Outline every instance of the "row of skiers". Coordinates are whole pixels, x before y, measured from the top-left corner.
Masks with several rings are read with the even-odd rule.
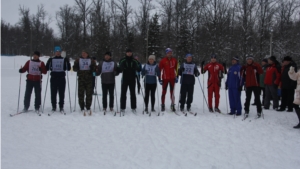
[[[136,111],[136,97],[135,90],[137,82],[140,91],[140,77],[138,72],[140,72],[144,80],[145,95],[144,100],[146,113],[148,110],[149,96],[151,95],[151,111],[155,111],[154,107],[155,101],[155,93],[158,81],[162,86],[161,107],[161,111],[165,111],[165,97],[167,89],[170,84],[171,111],[175,111],[175,100],[174,91],[175,85],[178,81],[178,77],[181,76],[180,83],[180,111],[184,111],[185,104],[187,111],[191,111],[191,105],[193,98],[195,79],[200,73],[196,65],[192,60],[192,55],[188,53],[185,57],[185,62],[181,64],[179,69],[177,60],[173,56],[172,49],[168,48],[165,50],[166,56],[157,64],[156,64],[154,55],[150,55],[146,64],[142,67],[138,60],[134,58],[132,50],[127,49],[125,53],[125,57],[120,60],[118,65],[112,58],[111,52],[106,52],[103,60],[96,66],[96,61],[92,59],[87,51],[82,51],[82,56],[74,61],[73,71],[77,72],[78,80],[78,91],[79,105],[82,111],[86,110],[91,114],[92,95],[94,86],[95,76],[101,75],[102,91],[102,102],[104,111],[109,107],[112,112],[114,105],[115,76],[122,72],[120,107],[123,113],[126,108],[126,95],[128,87],[130,91],[131,109]],[[289,56],[284,58],[282,69],[278,66],[278,62],[274,56],[263,60],[262,66],[258,63],[254,62],[253,56],[247,56],[247,62],[245,66],[240,66],[238,57],[232,58],[232,65],[228,70],[228,76],[226,82],[226,89],[228,89],[230,108],[229,114],[241,115],[242,108],[241,103],[241,93],[243,86],[245,86],[246,96],[244,107],[246,117],[249,113],[249,108],[252,92],[254,93],[257,110],[257,116],[260,117],[262,113],[262,108],[260,98],[261,90],[264,94],[263,99],[264,108],[269,110],[271,98],[273,101],[273,108],[279,111],[284,111],[288,106],[288,112],[295,108],[300,122],[299,107],[293,103],[294,90],[296,87],[295,77],[291,80],[290,76],[296,76],[295,70],[296,66]],[[18,71],[21,73],[28,71],[26,89],[24,103],[24,111],[28,111],[32,90],[34,87],[36,96],[35,103],[35,109],[39,111],[41,103],[41,73],[46,74],[49,70],[51,77],[50,82],[52,111],[56,111],[57,107],[57,92],[59,95],[59,109],[63,112],[66,83],[65,71],[69,71],[71,67],[69,59],[61,57],[61,47],[55,47],[55,56],[47,61],[46,65],[39,60],[40,52],[34,52],[33,59],[26,62],[25,66]],[[220,112],[219,105],[221,81],[223,73],[227,73],[226,65],[217,62],[217,55],[213,54],[209,63],[204,66],[204,60],[201,64],[201,73],[208,72],[207,88],[208,90],[208,107],[210,112]],[[282,91],[282,101],[279,109],[277,93],[278,86],[280,86]],[[213,93],[215,100],[214,110],[212,105]],[[109,92],[109,105],[107,105],[107,95]],[[290,66],[294,68],[289,70]],[[295,127],[299,128],[299,124]]]

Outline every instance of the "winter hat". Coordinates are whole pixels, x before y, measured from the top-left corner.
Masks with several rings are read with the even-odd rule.
[[[239,61],[239,60],[238,56],[234,57],[231,59],[234,60]]]
[[[111,52],[109,51],[107,51],[107,53],[106,51],[104,55],[107,55],[112,56]]]
[[[268,60],[266,58],[261,61],[267,63],[268,63]]]
[[[152,59],[155,60],[155,55],[150,55],[148,58],[148,60]]]
[[[246,55],[246,60],[250,60],[248,59],[254,60],[254,57],[252,55],[248,55],[247,57]]]
[[[190,57],[192,57],[192,54],[188,53],[189,54],[186,54],[185,58]]]
[[[215,58],[216,60],[217,56],[216,54],[212,54],[211,57],[211,58]]]
[[[166,55],[168,52],[172,52],[172,49],[171,48],[167,48],[165,51]]]
[[[285,56],[283,60],[284,61],[292,61],[292,58],[289,56]]]
[[[36,51],[32,54],[35,55],[40,56],[40,52],[38,51]]]
[[[277,61],[275,56],[273,56],[269,57],[270,60],[275,63]]]
[[[126,54],[128,52],[132,52],[132,50],[128,48],[126,50]]]
[[[82,50],[82,52],[84,52],[88,54],[89,56],[89,52],[86,50]]]
[[[61,50],[60,46],[55,46],[54,51],[54,52],[58,51],[61,52]]]

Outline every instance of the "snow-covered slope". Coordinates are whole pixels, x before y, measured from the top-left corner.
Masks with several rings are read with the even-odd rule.
[[[49,83],[46,97],[45,112],[42,116],[38,116],[32,112],[12,117],[8,115],[17,112],[19,81],[20,75],[17,70],[30,58],[23,56],[15,57],[1,57],[1,92],[2,154],[2,169],[64,169],[68,168],[72,169],[117,168],[124,169],[139,168],[163,169],[170,168],[174,169],[193,168],[232,169],[248,168],[297,169],[300,165],[300,131],[292,128],[298,122],[295,113],[264,111],[265,119],[254,119],[256,112],[256,108],[252,106],[249,119],[242,121],[242,117],[236,117],[213,113],[208,113],[206,106],[203,113],[203,96],[197,80],[195,87],[194,101],[191,108],[199,114],[195,116],[180,116],[167,112],[162,116],[148,116],[142,114],[143,106],[143,100],[141,95],[137,95],[138,116],[130,112],[130,101],[127,100],[127,108],[125,117],[114,116],[110,113],[105,116],[100,111],[96,103],[96,110],[92,116],[83,116],[76,105],[78,111],[70,113],[68,90],[66,88],[65,109],[67,116],[57,113],[50,116],[46,116],[51,110]],[[69,78],[71,93],[72,111],[74,108],[75,82],[75,72],[69,72]],[[25,74],[22,74],[21,88],[20,109],[23,109],[23,101],[25,89]],[[225,92],[222,88],[220,109],[226,114],[226,105]],[[42,99],[44,99],[47,77],[45,75],[43,79]],[[120,75],[117,80],[118,98],[120,95]],[[168,91],[166,99],[167,110],[169,110],[170,100]],[[175,94],[177,104],[179,93],[179,85],[177,84]],[[34,92],[32,96],[30,109],[33,109]],[[101,87],[98,77],[98,92]],[[46,62],[48,58],[42,57],[40,59]],[[243,92],[241,101],[244,102],[245,97]],[[159,93],[161,96],[161,86],[159,86]],[[199,78],[202,84],[203,75]]]

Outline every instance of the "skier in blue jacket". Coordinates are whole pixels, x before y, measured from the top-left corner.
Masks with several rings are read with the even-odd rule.
[[[229,97],[230,109],[231,109],[230,113],[227,114],[232,115],[236,114],[238,116],[240,116],[242,111],[241,100],[242,83],[241,74],[240,76],[241,64],[240,66],[238,57],[233,57],[232,60],[232,66],[229,68],[227,77],[226,86],[226,91],[228,88]]]

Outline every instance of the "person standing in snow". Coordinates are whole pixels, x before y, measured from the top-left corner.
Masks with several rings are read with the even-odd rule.
[[[35,96],[35,101],[34,105],[36,113],[37,111],[38,113],[40,108],[41,102],[41,86],[42,80],[41,82],[42,76],[42,74],[46,74],[47,72],[44,62],[43,62],[39,60],[40,54],[40,52],[39,51],[35,51],[33,55],[33,59],[26,62],[23,68],[19,69],[19,73],[23,73],[27,71],[28,72],[27,77],[26,83],[26,87],[24,99],[24,107],[23,112],[28,112],[28,109],[30,105],[30,101],[33,88],[34,88]]]
[[[223,77],[223,73],[227,73],[225,67],[225,63],[223,67],[223,65],[217,62],[216,57],[217,59],[217,55],[213,54],[212,53],[210,63],[209,63],[204,66],[204,61],[202,61],[201,66],[201,73],[204,74],[207,70],[209,74],[208,77],[208,84],[207,82],[208,90],[208,97],[209,111],[212,112],[216,112],[221,113],[220,109],[219,108],[219,102],[220,94],[219,94],[221,83],[221,78]],[[215,108],[213,111],[212,100],[213,94],[214,92],[215,100]]]
[[[90,116],[92,113],[90,109],[92,102],[92,93],[93,87],[92,89],[93,82],[92,82],[94,74],[96,70],[96,63],[91,57],[90,59],[89,53],[85,50],[83,50],[81,54],[83,55],[80,58],[75,60],[73,67],[73,71],[77,72],[78,80],[78,98],[81,111],[84,115],[85,116],[86,114],[85,110],[85,107]],[[86,97],[84,102],[84,99],[85,95]]]
[[[178,64],[176,59],[172,57],[172,50],[171,48],[167,48],[165,51],[166,55],[163,59],[162,58],[159,64],[159,67],[162,73],[162,79],[160,82],[160,83],[162,86],[162,93],[161,100],[162,104],[161,107],[161,111],[165,111],[165,97],[169,83],[170,85],[170,91],[171,105],[171,109],[174,113],[176,111],[175,106],[175,102],[174,89],[175,83],[177,83],[178,82],[177,73]]]
[[[118,69],[117,64],[116,62],[112,60],[112,56],[111,52],[106,52],[104,58],[104,60],[99,63],[97,70],[97,75],[101,75],[102,89],[102,98],[103,110],[106,111],[107,107],[107,95],[109,92],[109,105],[110,111],[113,111],[114,103],[114,96],[115,80],[115,76],[119,75],[118,74],[117,67]]]
[[[150,55],[148,59],[148,61],[144,66],[141,72],[142,76],[146,76],[144,77],[145,89],[145,112],[148,112],[148,106],[150,93],[151,91],[151,111],[154,112],[155,112],[154,106],[155,104],[155,93],[157,86],[157,77],[159,81],[161,81],[160,72],[159,68],[155,61],[155,55]]]
[[[192,55],[190,54],[186,54],[185,59],[187,60],[183,63],[182,63],[180,67],[178,72],[178,76],[181,76],[180,81],[181,85],[180,92],[180,96],[179,100],[180,104],[180,111],[184,111],[184,105],[187,104],[187,111],[191,111],[191,104],[193,101],[194,88],[195,80],[195,75],[197,78],[200,74],[200,73],[195,63],[193,62],[192,61]]]
[[[137,60],[133,58],[133,54],[131,49],[127,49],[126,52],[125,57],[120,60],[119,62],[119,66],[120,72],[121,72],[123,73],[122,77],[121,94],[120,100],[121,104],[121,112],[124,113],[126,108],[126,95],[128,87],[129,87],[130,92],[131,108],[133,112],[136,112],[136,101],[135,86],[136,80],[135,82],[136,76],[136,72],[139,71],[137,72],[141,71]]]
[[[246,58],[246,65],[243,66],[240,73],[242,77],[242,79],[245,83],[246,89],[246,100],[244,106],[245,113],[245,117],[248,117],[249,113],[249,107],[252,94],[253,91],[255,98],[255,102],[257,109],[257,116],[260,117],[261,117],[262,109],[259,92],[260,89],[259,84],[257,77],[261,74],[263,73],[263,71],[259,63],[254,62],[254,59],[252,55],[248,55]]]
[[[278,87],[280,82],[281,74],[281,70],[279,62],[277,61],[275,56],[271,56],[268,60],[268,66],[266,70],[266,73],[264,81],[265,87],[265,92],[264,109],[269,109],[270,103],[271,98],[273,98],[273,109],[276,110],[277,110],[279,106],[279,102],[277,94]]]
[[[140,94],[141,85],[140,84],[140,71],[137,71],[136,70],[137,84],[138,90],[138,94]],[[133,57],[138,61],[139,67],[140,70],[142,69],[142,66],[140,62],[139,63],[139,59],[138,56]]]
[[[281,90],[282,98],[280,107],[281,108],[276,111],[285,111],[288,107],[287,112],[293,112],[293,107],[297,106],[294,104],[293,103],[295,93],[296,85],[297,87],[297,82],[293,80],[289,77],[289,71],[291,67],[294,67],[294,71],[297,72],[297,66],[290,56],[286,56],[283,60],[283,63],[281,75]]]
[[[66,81],[65,77],[66,75],[65,71],[70,71],[71,66],[68,58],[63,58],[61,55],[61,48],[57,45],[54,49],[55,55],[53,58],[49,58],[46,64],[46,67],[47,71],[51,71],[50,76],[51,74],[50,83],[51,96],[52,110],[53,112],[56,111],[57,97],[57,92],[59,95],[59,107],[61,112],[65,111],[64,110],[64,101],[65,95]]]
[[[233,57],[232,60],[232,65],[229,69],[228,71],[227,80],[225,83],[226,84],[225,89],[228,90],[229,99],[230,107],[230,112],[227,114],[232,115],[240,116],[241,114],[242,109],[241,100],[241,95],[242,85],[240,72],[241,66],[240,66],[238,57]]]
[[[299,129],[300,129],[300,107],[299,109],[300,101],[300,73],[299,69],[297,73],[295,72],[295,68],[292,66],[291,66],[288,73],[290,78],[295,81],[297,81],[297,86],[295,90],[295,92],[296,96],[295,96],[293,104],[299,121],[298,125],[294,126],[294,128]]]

